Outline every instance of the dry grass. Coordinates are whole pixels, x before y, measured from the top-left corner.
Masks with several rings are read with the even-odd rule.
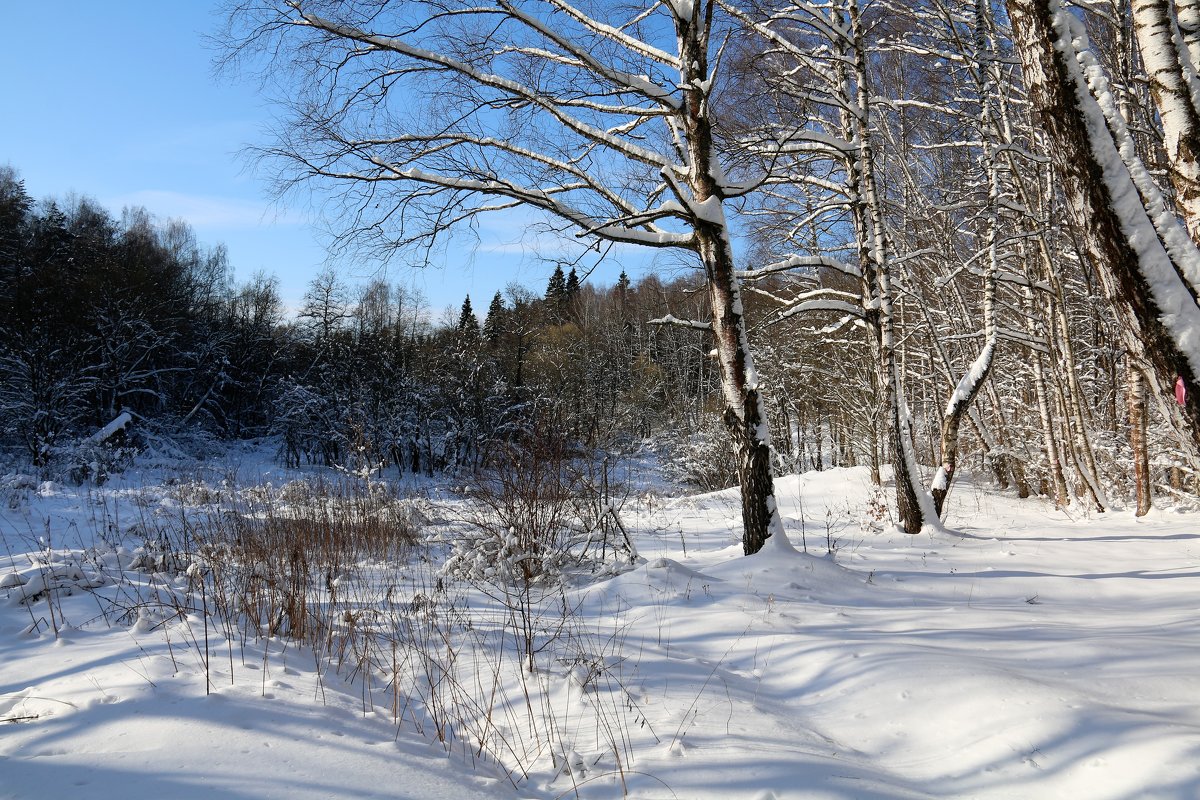
[[[142,585],[117,592],[108,618],[147,630],[184,630],[182,644],[202,666],[210,686],[245,665],[248,652],[270,653],[273,648],[248,646],[263,641],[295,643],[310,650],[318,673],[334,672],[361,691],[363,710],[382,713],[473,763],[487,763],[517,786],[527,781],[575,785],[584,775],[623,774],[635,749],[630,730],[644,721],[623,686],[622,673],[627,667],[621,631],[593,629],[569,599],[564,577],[592,574],[598,554],[631,559],[611,498],[591,498],[591,477],[569,470],[555,454],[531,460],[516,452],[482,489],[460,503],[459,514],[438,514],[421,498],[402,498],[381,484],[352,477],[208,491],[192,482],[172,490],[173,511],[157,515],[149,504],[132,504],[140,546],[122,563],[143,575]],[[447,570],[446,555],[488,542],[513,544],[507,551],[484,545],[488,564],[505,566],[486,578]],[[117,509],[104,508],[96,530],[113,529]],[[431,531],[429,516],[454,520]],[[604,544],[610,532],[623,541]]]

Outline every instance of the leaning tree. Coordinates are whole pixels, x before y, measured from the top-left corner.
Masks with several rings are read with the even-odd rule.
[[[1160,396],[1178,383],[1183,391],[1179,399],[1195,444],[1200,442],[1200,251],[1187,233],[1192,207],[1191,182],[1195,158],[1190,146],[1200,86],[1180,22],[1162,3],[1135,2],[1133,14],[1143,60],[1152,71],[1151,84],[1166,137],[1170,176],[1178,190],[1173,198],[1163,190],[1139,154],[1128,124],[1116,104],[1108,78],[1092,52],[1083,23],[1058,0],[1008,0],[1014,47],[1021,60],[1031,108],[1049,140],[1070,217],[1116,308],[1126,344],[1137,358],[1152,365]],[[1171,52],[1165,52],[1164,38],[1170,42]]]

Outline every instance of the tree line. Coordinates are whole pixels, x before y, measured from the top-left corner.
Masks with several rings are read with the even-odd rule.
[[[467,297],[458,314],[437,316],[420,294],[380,279],[352,287],[330,267],[314,277],[296,311],[285,309],[275,278],[261,274],[238,286],[225,247],[202,245],[184,220],[161,222],[146,209],[127,209],[117,218],[86,197],[35,202],[11,166],[0,173],[0,446],[7,455],[56,475],[68,466],[94,470],[91,437],[124,411],[133,418],[136,443],[187,444],[189,439],[276,437],[281,462],[356,468],[390,467],[428,474],[486,466],[496,447],[547,432],[584,450],[608,450],[670,431],[678,442],[702,427],[713,379],[703,342],[680,331],[646,324],[667,307],[694,308],[696,288],[686,279],[665,284],[653,276],[599,288],[558,266],[541,293],[514,283],[493,297],[481,319]]]
[[[260,275],[237,287],[225,248],[203,246],[183,221],[158,222],[146,209],[127,210],[117,219],[88,199],[35,203],[11,167],[0,181],[2,441],[7,452],[48,470],[96,458],[82,443],[123,410],[135,415],[137,437],[275,437],[281,462],[431,473],[487,467],[499,448],[530,437],[554,435],[585,452],[606,452],[650,442],[673,477],[708,490],[737,485],[737,465],[724,434],[710,331],[677,323],[705,316],[704,280],[693,273],[665,283],[652,274],[599,287],[558,266],[542,292],[512,284],[478,312],[468,296],[457,313],[437,316],[417,293],[379,280],[353,287],[330,268],[313,278],[298,310],[286,312],[274,279]],[[1028,308],[1051,316],[1033,360],[1024,347],[1004,346],[969,420],[963,458],[1021,494],[1045,494],[1063,503],[1096,501],[1082,472],[1090,457],[1104,506],[1133,501],[1133,440],[1120,350],[1109,305],[1099,301],[1081,260],[1060,276],[1061,305]],[[794,275],[766,274],[750,283],[745,308],[766,384],[777,387],[765,409],[775,435],[774,468],[784,472],[863,464],[881,481],[890,448],[875,375],[861,357],[864,331],[838,313],[792,315],[785,294],[837,283],[840,273],[817,270],[798,291]],[[917,456],[921,464],[937,463],[944,423],[943,394],[971,353],[972,338],[947,335],[943,352],[932,346],[936,319],[966,318],[967,298],[926,288],[921,314],[900,318]],[[1168,416],[1147,412],[1156,491],[1190,496],[1192,452]],[[937,276],[909,270],[914,287],[935,285]],[[1069,354],[1077,383],[1065,374]]]

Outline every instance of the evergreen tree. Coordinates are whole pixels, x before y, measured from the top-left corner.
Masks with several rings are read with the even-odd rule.
[[[567,304],[577,297],[580,289],[580,280],[575,269],[573,267],[566,279],[565,285],[564,298]]]
[[[24,257],[24,249],[28,226],[28,219],[33,203],[16,171],[12,167],[0,166],[0,268],[11,268]]]
[[[622,319],[627,321],[628,313],[628,306],[631,282],[626,272],[622,270],[617,281],[614,292],[618,310]]]
[[[33,204],[15,170],[10,167],[0,166],[0,323],[5,329],[9,328],[9,318],[18,303],[17,287],[21,275],[27,266],[30,221],[29,217]]]
[[[501,293],[497,290],[489,307],[483,328],[484,335],[489,345],[494,346],[499,342],[502,331],[505,308]]]
[[[566,279],[561,266],[557,266],[548,283],[545,298],[548,304],[557,309],[560,306],[566,295],[567,289]]]
[[[479,333],[479,323],[473,311],[469,295],[467,295],[462,305],[460,316],[457,327],[457,330],[472,333]]]

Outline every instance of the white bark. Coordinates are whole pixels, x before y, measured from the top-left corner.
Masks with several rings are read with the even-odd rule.
[[[1056,163],[1069,201],[1068,208],[1096,266],[1111,275],[1138,326],[1136,334],[1146,342],[1146,352],[1163,384],[1173,385],[1176,376],[1181,376],[1189,392],[1186,408],[1195,441],[1200,441],[1200,354],[1200,308],[1196,300],[1198,253],[1190,238],[1167,209],[1140,161],[1100,70],[1088,52],[1086,36],[1080,23],[1056,1],[1008,0],[1016,48],[1022,60],[1030,102],[1056,147]]]
[[[1166,0],[1131,0],[1133,25],[1143,63],[1148,74],[1151,89],[1158,111],[1178,207],[1193,241],[1200,241],[1200,87],[1192,54]]]

